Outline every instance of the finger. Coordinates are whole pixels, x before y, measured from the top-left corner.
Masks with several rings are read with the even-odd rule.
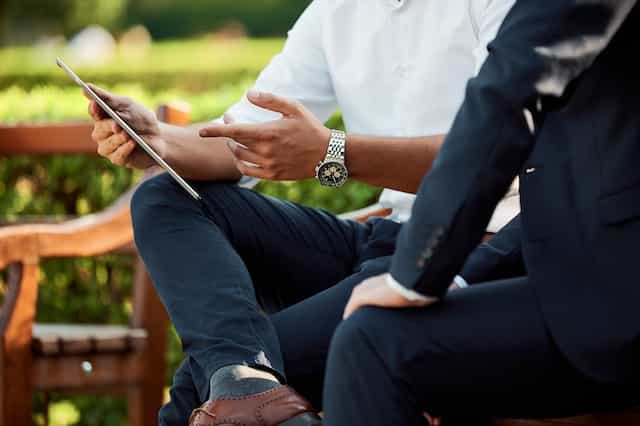
[[[120,166],[125,166],[128,162],[128,158],[133,151],[136,147],[136,143],[132,141],[128,141],[128,142],[118,147],[112,154],[108,156],[109,160],[114,164]]]
[[[104,157],[108,157],[118,150],[122,146],[126,144],[130,141],[128,135],[120,133],[114,134],[102,142],[98,146],[98,154]]]
[[[424,416],[427,420],[429,425],[432,426],[440,426],[440,418],[429,415],[431,414],[425,413],[424,412]]]
[[[242,146],[232,141],[227,141],[227,145],[236,159],[238,160],[252,163],[260,167],[264,164],[265,160],[264,158]]]
[[[106,119],[95,122],[93,131],[91,136],[93,140],[99,143],[115,134],[113,124],[114,124],[113,120]]]
[[[352,314],[365,305],[365,300],[362,295],[357,286],[353,291],[351,296],[344,310],[343,319],[348,319]]]
[[[123,128],[114,121],[116,120],[112,120],[111,127],[111,131],[114,133],[126,133]]]
[[[262,92],[254,90],[250,90],[247,94],[247,99],[253,104],[259,107],[281,113],[285,116],[290,116],[299,115],[301,108],[297,101],[290,99],[274,95],[274,94]]]
[[[224,137],[239,140],[248,141],[265,140],[269,135],[269,127],[264,124],[229,124],[225,125],[221,124],[214,124],[200,130],[199,133],[201,137]]]
[[[88,107],[88,111],[90,116],[94,121],[98,121],[106,118],[107,114],[98,106],[96,102],[92,100],[89,104]]]
[[[122,96],[116,95],[101,88],[91,83],[88,83],[89,88],[99,97],[109,105],[110,107],[115,109],[122,105],[126,103],[126,98]]]
[[[241,160],[236,160],[236,166],[240,173],[244,176],[252,177],[260,179],[268,180],[270,177],[264,169],[251,164]]]

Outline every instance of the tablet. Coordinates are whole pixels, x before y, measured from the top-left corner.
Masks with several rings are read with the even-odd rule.
[[[126,122],[83,81],[58,57],[56,60],[57,65],[65,71],[73,80],[77,84],[100,106],[102,110],[118,124],[145,152],[174,179],[183,188],[196,200],[201,200],[200,195],[167,163],[157,154],[149,144],[145,142],[143,138],[136,133]]]

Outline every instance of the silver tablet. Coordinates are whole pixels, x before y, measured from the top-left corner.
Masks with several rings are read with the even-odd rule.
[[[162,159],[144,139],[137,134],[125,121],[84,82],[58,57],[55,62],[61,68],[101,107],[103,111],[113,119],[140,147],[159,165],[165,170],[196,200],[201,200],[200,196],[181,176],[177,174],[173,168]]]

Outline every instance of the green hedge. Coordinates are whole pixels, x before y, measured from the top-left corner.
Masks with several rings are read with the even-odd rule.
[[[132,57],[125,52],[118,52],[114,58],[106,64],[91,66],[74,66],[75,70],[84,80],[111,86],[121,84],[134,84],[139,85],[152,92],[171,90],[181,90],[193,93],[220,88],[228,83],[246,79],[254,79],[271,57],[282,49],[283,39],[235,40],[223,41],[204,38],[185,41],[169,41],[154,43],[146,54]],[[55,66],[55,59],[57,55],[65,56],[65,49],[43,50],[24,47],[14,47],[0,50],[0,90],[15,86],[28,89],[43,85],[63,87],[75,87],[73,82],[59,69]]]
[[[80,156],[58,156],[35,158],[21,156],[0,159],[0,214],[4,220],[27,216],[56,215],[82,215],[101,210],[108,206],[140,177],[140,173],[116,167],[99,158]],[[52,260],[43,264],[38,306],[38,321],[125,324],[131,314],[132,260],[124,256],[109,255],[96,259]],[[86,101],[75,87],[58,83],[57,71],[52,71],[34,60],[26,74],[41,72],[45,84],[33,87],[22,78],[7,77],[3,70],[20,68],[15,62],[8,63],[2,58],[27,58],[36,53],[26,50],[0,51],[0,80],[4,78],[8,85],[0,88],[0,123],[37,122],[56,122],[86,118]],[[114,91],[134,97],[149,106],[179,99],[192,105],[194,121],[203,121],[218,116],[248,88],[252,81],[240,74],[206,91],[194,91],[184,87],[166,88],[160,77],[157,84],[149,84],[147,77],[141,75],[141,81],[107,87]],[[313,181],[291,183],[262,182],[257,189],[268,194],[336,212],[344,212],[372,204],[380,190],[353,182],[338,190],[322,188]],[[104,425],[114,426],[124,424],[126,418],[125,401],[121,398],[71,397],[55,394],[51,411],[53,424]],[[199,49],[203,40],[180,43],[161,43],[147,61],[158,64],[158,71],[182,80],[188,65],[177,65],[159,58],[169,52],[188,52]],[[231,52],[226,57],[251,69],[246,72],[252,76],[267,62],[269,53],[282,44],[281,40],[247,42],[246,51],[265,49],[262,59],[243,59],[243,54]],[[172,334],[169,351],[170,366],[172,371],[183,356],[178,339]],[[111,77],[122,75],[118,65],[112,65],[109,72],[101,69],[103,81],[121,81]],[[238,65],[212,62],[207,65],[213,75]],[[40,425],[43,420],[41,396],[36,399],[35,422]],[[339,116],[335,116],[331,125],[340,126]],[[126,65],[134,69],[136,64]]]
[[[252,36],[283,36],[311,0],[254,0],[248,1],[226,0],[49,0],[1,0],[0,5],[0,42],[28,43],[38,39],[41,35],[62,34],[69,37],[88,25],[97,24],[105,27],[116,34],[132,25],[142,24],[149,28],[154,38],[162,39],[192,36],[215,31],[229,22],[237,22],[242,24]]]
[[[251,0],[250,2],[234,0],[183,0],[179,2],[168,0],[139,0],[130,2],[130,6],[125,20],[128,25],[143,22],[150,30],[153,35],[159,38],[188,36],[210,31],[230,21],[242,22],[252,36],[259,36],[282,35],[287,31],[306,7],[311,0]]]

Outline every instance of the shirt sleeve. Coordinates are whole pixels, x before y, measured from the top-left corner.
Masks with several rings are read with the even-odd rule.
[[[461,276],[459,275],[454,278],[454,283],[461,289],[469,287],[469,286],[468,282]]]
[[[337,108],[337,102],[323,45],[324,22],[328,16],[327,0],[314,0],[303,13],[289,33],[282,51],[272,59],[268,65],[260,74],[252,89],[297,100],[313,113],[321,122],[325,122]],[[234,118],[236,123],[259,123],[279,119],[281,115],[255,106],[244,97],[226,111]],[[254,186],[259,180],[251,178],[243,178],[239,184],[246,186]],[[213,122],[222,122],[220,117]]]
[[[487,4],[481,10],[473,11],[478,16],[472,17],[476,25],[478,43],[473,52],[476,64],[475,71],[475,75],[479,72],[488,55],[488,46],[495,38],[502,23],[514,4],[516,0],[488,0]]]
[[[315,0],[308,7],[290,31],[282,52],[275,56],[259,76],[253,88],[259,91],[269,92],[277,95],[295,99],[301,102],[307,108],[322,122],[326,121],[337,108],[337,102],[328,67],[323,45],[323,23],[327,16],[326,0]],[[270,112],[253,105],[244,97],[227,111],[237,122],[246,123],[256,123],[268,121],[279,118],[280,114]]]
[[[408,289],[399,283],[389,274],[386,277],[387,282],[387,286],[397,293],[399,294],[409,301],[414,302],[419,301],[423,302],[427,302],[438,299],[428,297],[421,294],[412,290]]]

